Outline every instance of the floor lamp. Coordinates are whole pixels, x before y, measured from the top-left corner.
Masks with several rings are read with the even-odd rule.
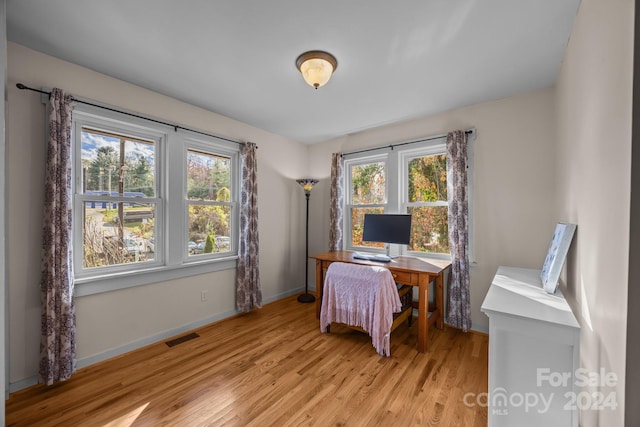
[[[310,303],[315,301],[314,295],[308,293],[308,250],[309,218],[309,202],[311,190],[314,185],[318,183],[318,180],[314,179],[299,179],[295,181],[301,185],[304,191],[306,199],[306,241],[305,245],[306,249],[305,254],[305,293],[298,296],[298,302],[305,303]]]

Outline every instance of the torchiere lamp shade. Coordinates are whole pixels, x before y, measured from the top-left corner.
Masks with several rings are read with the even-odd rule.
[[[309,194],[314,186],[319,182],[318,180],[314,179],[306,178],[302,178],[304,179],[297,179],[296,182],[301,185],[305,193],[305,194]]]

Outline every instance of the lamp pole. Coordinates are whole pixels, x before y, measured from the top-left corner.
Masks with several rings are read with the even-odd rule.
[[[305,192],[306,202],[306,235],[305,244],[306,248],[305,255],[305,293],[298,296],[298,301],[304,303],[310,303],[315,301],[315,297],[311,294],[308,293],[308,244],[309,222],[309,206],[310,192]]]

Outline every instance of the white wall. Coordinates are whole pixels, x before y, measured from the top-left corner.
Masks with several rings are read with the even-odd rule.
[[[631,131],[634,18],[634,2],[630,0],[601,1],[582,0],[557,83],[557,163],[559,216],[578,225],[575,241],[569,256],[565,292],[581,325],[581,366],[596,373],[602,368],[618,375],[618,385],[612,389],[604,387],[599,391],[616,393],[620,408],[615,411],[582,411],[581,426],[622,426],[624,417],[625,356],[629,254],[630,188],[631,166]]]
[[[260,271],[264,300],[269,301],[294,292],[304,286],[304,196],[294,179],[307,174],[307,149],[304,145],[250,126],[34,51],[13,43],[8,44],[8,101],[7,178],[8,193],[7,232],[8,252],[7,284],[9,291],[10,369],[9,378],[13,390],[32,383],[37,373],[39,345],[40,302],[39,297],[41,231],[45,154],[45,107],[37,93],[19,90],[14,86],[19,82],[34,88],[59,87],[72,94],[233,139],[256,142],[258,147],[259,227],[261,246]],[[234,313],[235,269],[77,298],[77,354],[80,365],[90,363]],[[200,302],[200,290],[208,290],[208,302]]]
[[[503,265],[530,268],[541,268],[555,224],[560,218],[554,217],[552,206],[555,200],[554,153],[554,90],[550,88],[495,101],[483,103],[408,122],[393,125],[342,137],[332,141],[310,147],[311,175],[323,179],[313,195],[318,206],[322,206],[322,220],[314,222],[310,234],[310,253],[327,251],[328,245],[330,157],[332,152],[346,152],[368,147],[374,147],[446,133],[451,130],[475,128],[478,134],[473,144],[474,160],[473,193],[474,225],[473,241],[476,265],[471,269],[471,298],[473,329],[488,332],[488,318],[480,312],[480,307],[498,266]],[[309,274],[314,275],[314,267]]]

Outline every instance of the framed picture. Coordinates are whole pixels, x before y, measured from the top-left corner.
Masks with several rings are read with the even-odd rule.
[[[548,293],[552,294],[556,291],[560,274],[576,228],[576,224],[562,223],[558,223],[555,228],[549,248],[540,275],[542,282],[543,289]]]

